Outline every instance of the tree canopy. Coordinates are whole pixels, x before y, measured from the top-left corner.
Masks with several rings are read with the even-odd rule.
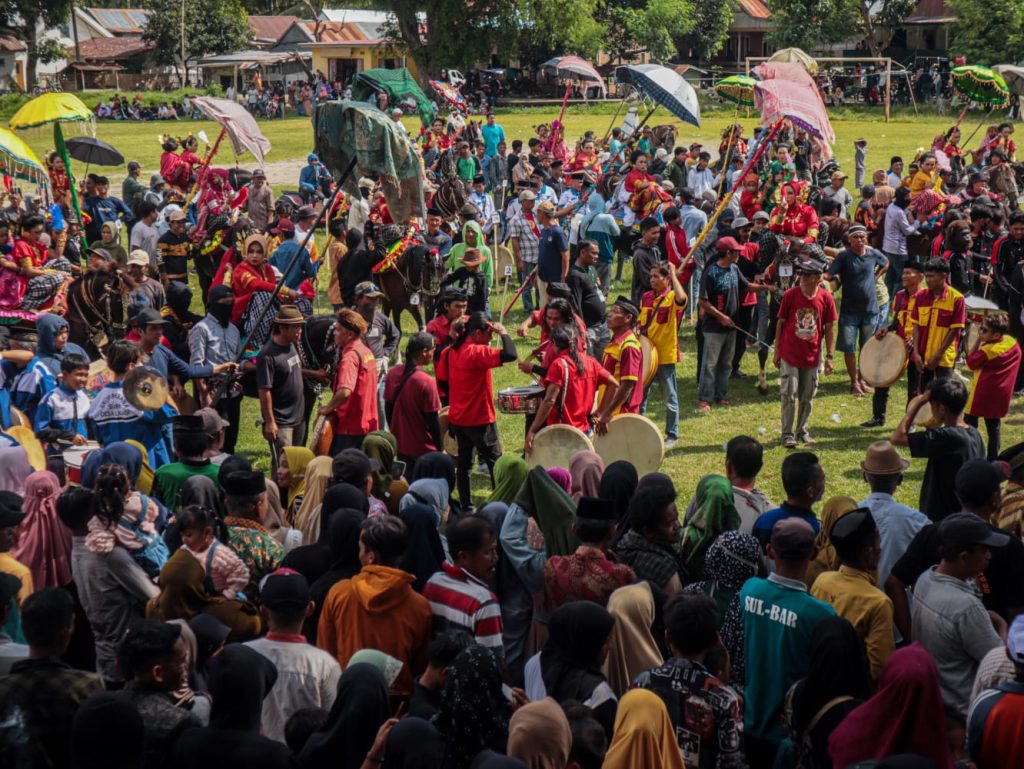
[[[26,70],[26,86],[31,87],[35,78],[36,61],[48,63],[65,57],[67,52],[60,44],[49,38],[42,38],[38,33],[41,27],[37,22],[42,22],[42,28],[48,29],[64,24],[70,17],[72,5],[71,0],[0,0],[0,27],[24,42],[28,48],[28,60]]]
[[[854,38],[860,38],[873,56],[880,56],[904,21],[916,6],[916,0],[767,0],[775,27],[769,34],[770,41],[778,47],[799,47],[810,51],[819,46],[837,43]]]
[[[253,35],[245,8],[239,0],[205,0],[201,3],[185,3],[185,62],[181,55],[182,44],[181,16],[183,4],[179,0],[151,0],[149,6],[154,12],[151,16],[143,35],[143,39],[154,44],[152,55],[157,63],[176,67],[183,85],[187,66],[203,56],[222,54],[245,49]]]
[[[952,26],[953,33],[951,53],[965,56],[970,63],[989,65],[1020,62],[1024,56],[1024,4],[1017,0],[949,0],[958,17],[958,23]]]

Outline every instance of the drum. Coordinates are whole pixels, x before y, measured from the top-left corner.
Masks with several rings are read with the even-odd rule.
[[[913,422],[915,426],[926,428],[934,427],[938,425],[933,416],[930,403],[925,402],[918,411]]]
[[[18,441],[25,450],[30,466],[37,471],[46,469],[47,465],[44,448],[31,427],[23,425],[15,425],[4,431],[11,437]]]
[[[566,424],[547,425],[537,433],[534,439],[532,450],[526,458],[527,464],[531,468],[538,465],[546,468],[558,466],[564,468],[568,468],[571,457],[579,451],[593,451],[594,447],[587,435],[577,428]]]
[[[449,419],[448,421],[449,406],[444,406],[439,413],[439,420],[442,438],[443,447],[443,451],[454,458],[458,458],[458,443],[456,439],[449,434]]]
[[[664,444],[662,435],[656,424],[647,417],[637,414],[620,414],[609,420],[607,434],[595,436],[593,440],[594,450],[603,458],[605,468],[614,461],[623,460],[634,465],[639,475],[657,471],[664,460]]]
[[[511,275],[515,276],[517,270],[517,266],[515,258],[510,248],[503,245],[498,245],[495,250],[494,276],[496,281],[500,281],[506,274],[506,267],[511,268]]]
[[[860,353],[860,367],[861,377],[872,387],[888,387],[898,381],[907,367],[908,357],[905,342],[898,334],[890,332],[880,339],[873,336],[865,343]]]
[[[971,350],[978,337],[980,325],[987,315],[998,312],[999,308],[997,304],[982,297],[974,296],[965,296],[966,320],[965,336],[963,342],[965,351]]]
[[[642,354],[643,387],[646,387],[653,379],[659,365],[659,359],[658,352],[651,341],[645,336],[640,336],[639,338]]]
[[[73,446],[63,451],[62,454],[65,466],[65,472],[68,485],[76,486],[81,485],[81,479],[82,469],[86,459],[90,453],[100,448],[98,443],[91,443],[83,446]]]
[[[498,405],[501,412],[507,414],[535,414],[543,400],[546,389],[538,385],[532,386],[506,388],[498,392]]]
[[[22,426],[31,429],[32,425],[26,414],[25,414],[20,410],[12,405],[10,411],[12,423],[12,427]]]

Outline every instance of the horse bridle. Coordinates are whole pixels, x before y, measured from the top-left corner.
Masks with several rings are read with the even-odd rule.
[[[303,333],[302,342],[298,347],[298,351],[302,367],[308,369],[318,369],[322,365],[330,381],[337,362],[337,356],[330,352],[334,346],[333,339],[337,321],[333,321],[327,330],[322,348],[319,357],[309,343],[309,337],[308,333]],[[325,384],[312,378],[305,378],[304,386],[314,392],[316,397],[319,398]]]
[[[95,335],[98,330],[116,336],[115,331],[126,328],[124,323],[117,323],[113,321],[110,304],[112,289],[111,284],[105,285],[103,291],[103,303],[106,309],[102,308],[92,299],[91,292],[87,289],[85,278],[78,285],[78,294],[85,308],[91,311],[99,320],[94,325],[85,314],[80,312],[81,318],[84,322],[91,335]]]

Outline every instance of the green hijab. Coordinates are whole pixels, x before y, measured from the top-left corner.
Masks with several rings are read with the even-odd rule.
[[[580,543],[573,530],[576,506],[575,502],[551,477],[544,468],[538,465],[532,468],[528,473],[525,481],[515,498],[514,502],[536,520],[545,540],[545,549],[548,556],[574,554]]]
[[[696,492],[696,512],[683,534],[682,552],[689,577],[693,580],[700,580],[704,578],[704,559],[707,550],[722,532],[739,529],[741,519],[735,507],[732,485],[728,479],[719,475],[706,475],[699,481]]]
[[[397,440],[394,435],[387,431],[379,430],[366,435],[362,444],[362,450],[365,454],[379,463],[380,467],[372,473],[373,481],[372,495],[378,499],[385,499],[393,480],[390,474],[391,469],[397,454]]]
[[[509,504],[513,501],[525,481],[528,472],[526,462],[518,455],[508,454],[503,454],[496,462],[493,469],[495,487],[485,503],[502,502]]]

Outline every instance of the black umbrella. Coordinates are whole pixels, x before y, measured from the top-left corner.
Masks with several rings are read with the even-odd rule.
[[[66,146],[70,157],[90,165],[111,166],[119,166],[124,164],[124,157],[116,148],[101,140],[90,137],[74,137],[66,140]]]

